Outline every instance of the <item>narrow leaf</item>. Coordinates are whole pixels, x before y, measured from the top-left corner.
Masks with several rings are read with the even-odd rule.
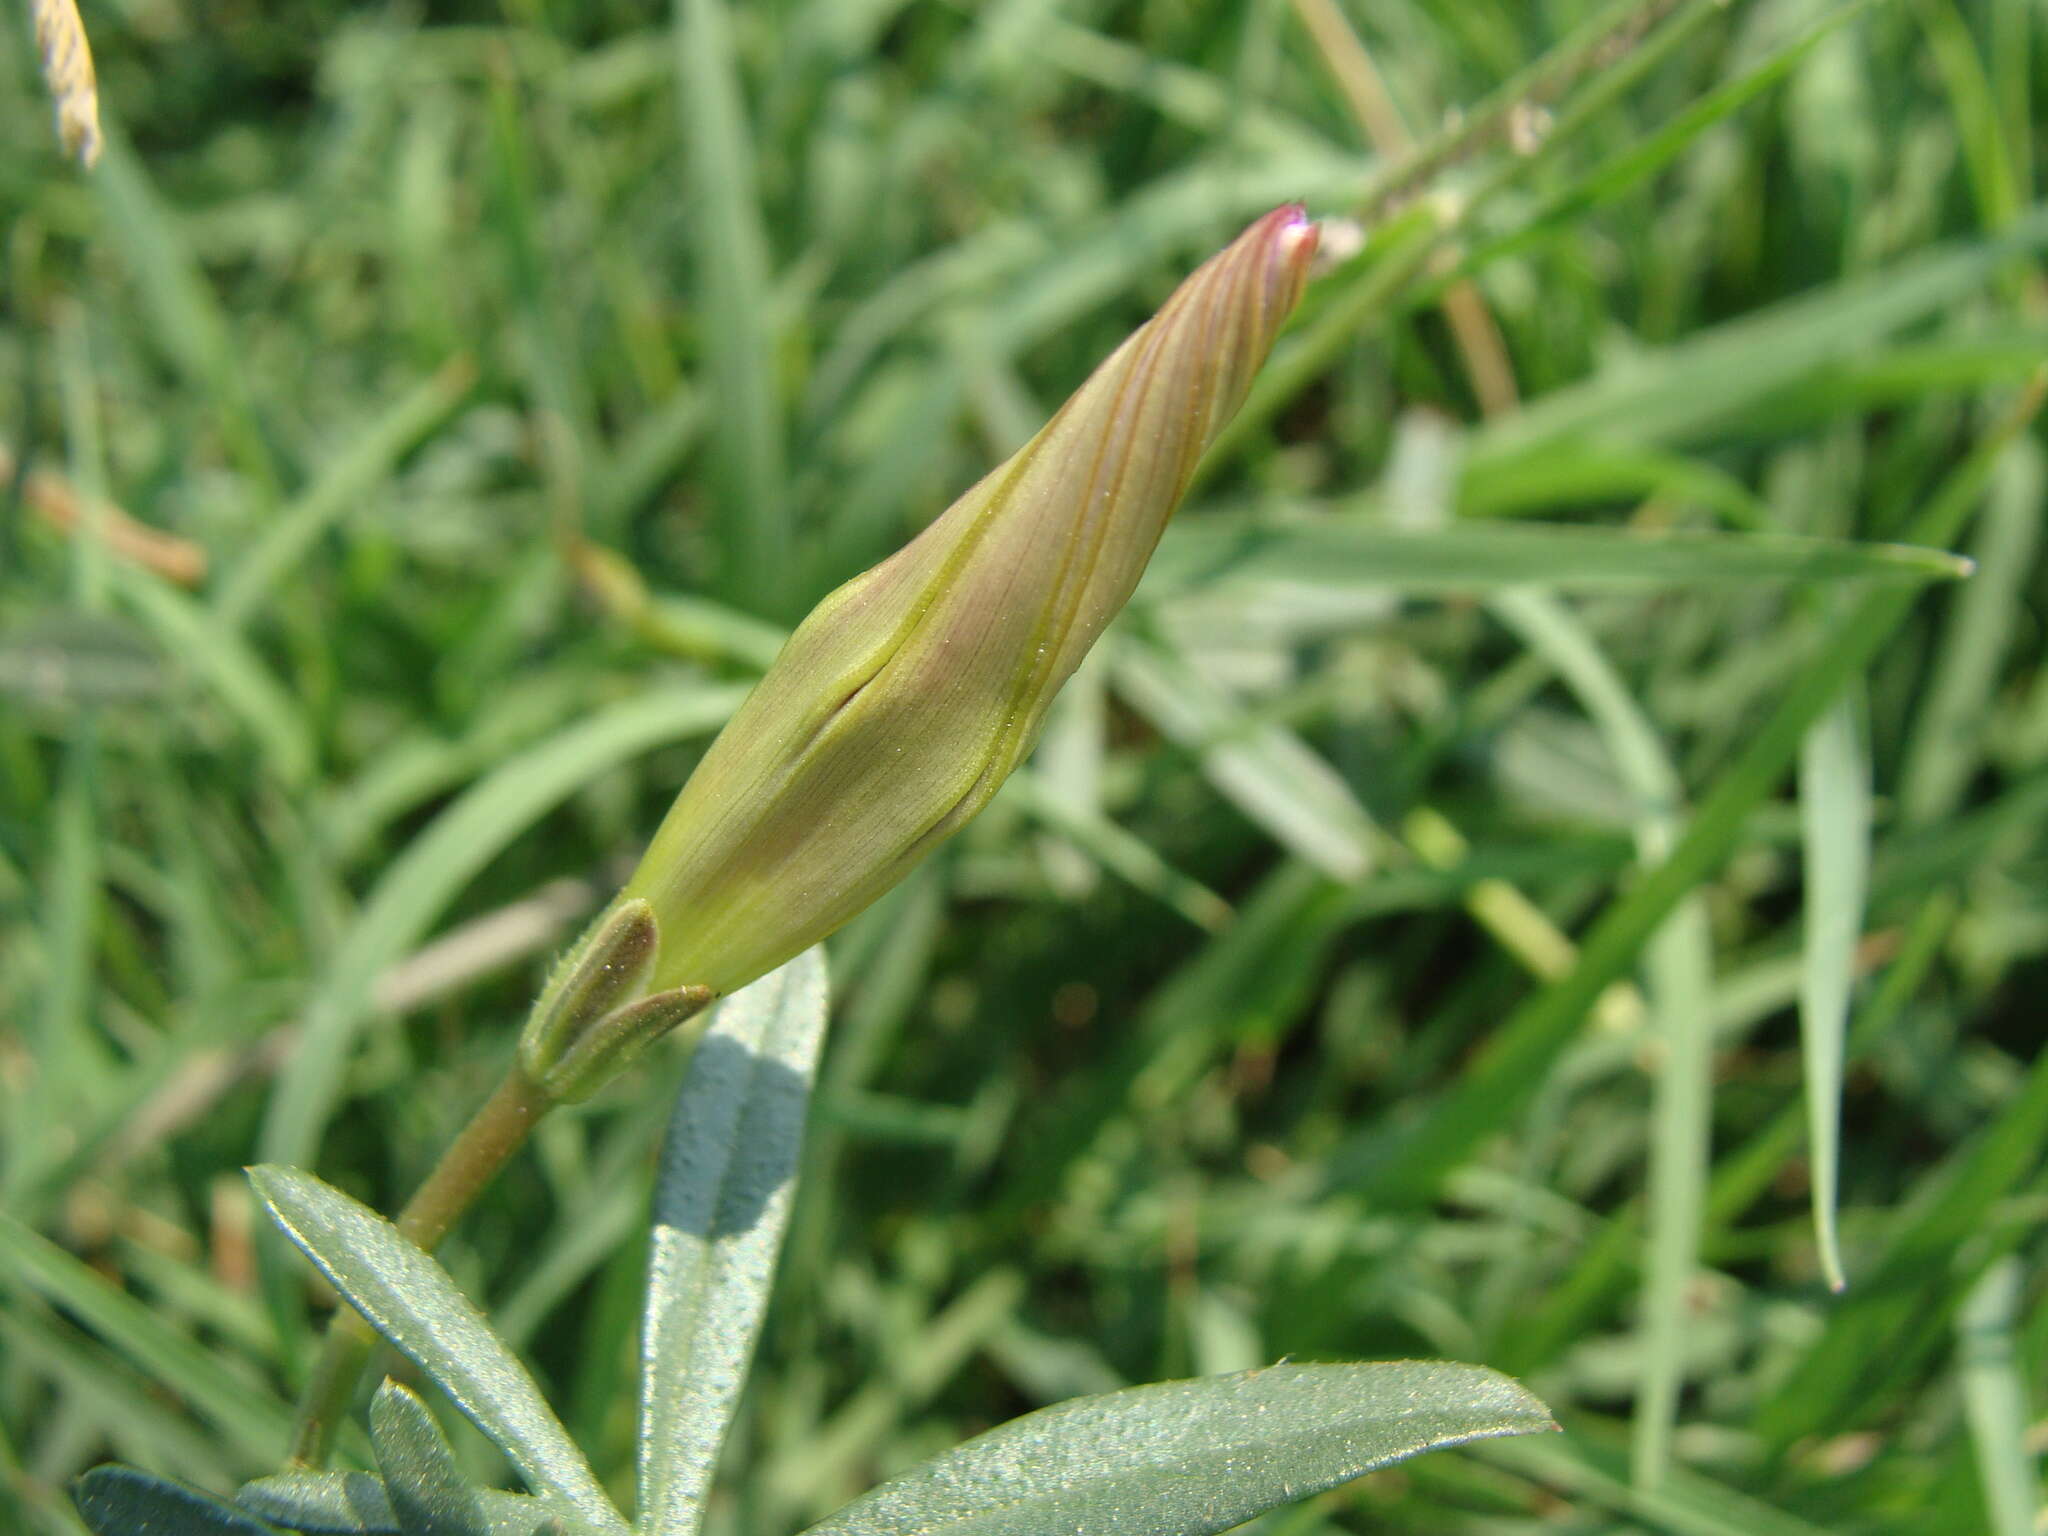
[[[286,1233],[380,1333],[417,1364],[504,1453],[536,1492],[553,1495],[602,1530],[623,1533],[626,1528],[581,1454],[543,1400],[531,1376],[435,1260],[405,1239],[385,1219],[314,1177],[294,1169],[262,1165],[249,1171],[252,1183]]]
[[[1694,886],[1713,875],[1732,852],[1750,812],[1774,790],[1808,730],[1854,680],[1908,617],[1915,594],[1882,587],[1863,592],[1735,760],[1698,804],[1689,826],[1669,855],[1601,916],[1584,938],[1576,968],[1511,1013],[1451,1091],[1410,1131],[1369,1135],[1332,1159],[1333,1182],[1364,1181],[1379,1200],[1413,1202],[1423,1197],[1480,1142],[1520,1110],[1606,986],[1626,971],[1651,933]],[[1944,481],[1906,527],[1910,540],[1939,545],[1955,537],[2007,443],[2028,426],[2048,391],[2038,384],[2027,391]],[[1779,1392],[1771,1404],[1792,1403],[1797,1396]]]
[[[1364,587],[1413,593],[1474,592],[1534,585],[1569,591],[1752,586],[1759,582],[1810,582],[1858,579],[1914,585],[1968,576],[1971,562],[1945,551],[1898,544],[1859,542],[1772,533],[1648,532],[1580,525],[1470,523],[1423,529],[1391,526],[1335,511],[1313,519],[1211,517],[1169,530],[1140,596],[1156,601],[1193,587],[1204,591],[1289,583],[1322,589]]]
[[[460,1474],[449,1445],[425,1404],[414,1393],[388,1380],[379,1389],[371,1405],[371,1433],[379,1467],[384,1474],[387,1497],[407,1536],[489,1536],[489,1523],[475,1491]]]
[[[1854,700],[1845,696],[1810,729],[1802,743],[1799,764],[1799,798],[1806,873],[1805,921],[1800,989],[1800,1018],[1814,1223],[1822,1270],[1830,1288],[1839,1292],[1845,1284],[1836,1227],[1841,1095],[1846,1031],[1867,893],[1872,812],[1869,762],[1861,740]]]
[[[722,1004],[696,1053],[672,1115],[657,1182],[643,1349],[640,1515],[645,1536],[691,1536],[700,1525],[702,1506],[759,1332],[790,1207],[813,1074],[828,1012],[823,950],[813,948]]]
[[[724,0],[676,0],[675,36],[690,185],[695,201],[696,265],[710,381],[719,399],[724,428],[713,436],[723,597],[786,619],[792,538],[785,492],[784,432],[775,365],[778,349],[767,238],[755,181],[753,141],[743,100],[731,16]]]
[[[382,1479],[363,1472],[295,1471],[259,1479],[244,1485],[235,1496],[235,1504],[272,1523],[309,1536],[401,1536],[402,1529]],[[596,1528],[565,1515],[557,1503],[499,1490],[474,1490],[493,1536],[595,1536]]]
[[[97,1536],[276,1536],[275,1528],[204,1492],[131,1467],[107,1464],[85,1473],[72,1488],[73,1498],[84,1524]]]
[[[321,537],[350,510],[362,504],[393,474],[401,460],[451,414],[474,383],[478,372],[469,358],[457,357],[395,401],[321,469],[306,491],[266,520],[261,534],[222,580],[214,609],[220,624],[231,631],[247,623],[286,576],[318,548]]]
[[[1706,902],[1696,892],[1683,898],[1644,945],[1643,968],[1655,1026],[1656,1063],[1647,1182],[1648,1217],[1641,1316],[1642,1343],[1633,1438],[1633,1484],[1644,1491],[1661,1485],[1669,1473],[1687,1349],[1691,1290],[1697,1268],[1702,1214],[1711,1158],[1713,944]],[[1494,613],[1558,670],[1595,725],[1633,802],[1638,857],[1649,867],[1666,858],[1683,831],[1683,780],[1656,730],[1586,626],[1548,593],[1529,590],[1499,593],[1490,603]]]
[[[2030,1444],[2032,1422],[2018,1332],[2024,1273],[2020,1260],[2009,1255],[1984,1273],[1963,1303],[1958,1318],[1958,1367],[1970,1435],[1991,1536],[2033,1536],[2042,1493],[2035,1454]]]
[[[1480,1367],[1433,1362],[1288,1366],[1143,1387],[1071,1400],[1012,1421],[873,1490],[812,1528],[810,1536],[1037,1536],[1054,1531],[1120,1531],[1195,1536],[1228,1529],[1258,1514],[1427,1450],[1554,1427],[1545,1408],[1513,1381]]]
[[[2027,611],[2027,587],[2037,565],[2043,501],[2048,497],[2048,460],[2033,439],[2020,436],[2007,446],[1994,469],[1972,546],[1979,574],[1956,594],[1930,658],[1928,679],[1906,746],[1897,789],[1898,819],[1911,826],[1933,825],[1956,813],[1985,758],[1985,728],[2000,681],[2014,650],[2036,644]]]
[[[1877,272],[1862,274],[1743,317],[1669,347],[1629,358],[1475,433],[1468,448],[1468,465],[1492,471],[1547,444],[1584,436],[1666,444],[1708,436],[1740,409],[1817,368],[1869,349],[1875,340],[1974,293],[2016,255],[2048,244],[2048,210],[2037,210],[1994,239],[1945,243]]]
[[[1111,671],[1117,690],[1166,735],[1200,757],[1204,773],[1224,796],[1290,851],[1337,881],[1348,882],[1362,877],[1372,865],[1377,828],[1341,776],[1294,733],[1277,724],[1255,721],[1178,653],[1133,639],[1116,645]]]
[[[1632,1516],[1646,1524],[1621,1526],[1625,1530],[1654,1530],[1661,1536],[1825,1536],[1821,1528],[1771,1507],[1735,1488],[1682,1466],[1674,1466],[1658,1488],[1648,1489],[1630,1485],[1621,1453],[1577,1433],[1490,1446],[1482,1458],[1515,1469],[1571,1496],[1579,1509],[1606,1508]]]
[[[6,1213],[0,1211],[0,1294],[17,1289],[37,1294],[71,1314],[160,1381],[175,1384],[180,1397],[239,1454],[257,1460],[272,1460],[283,1452],[289,1411],[275,1396],[241,1379],[217,1354],[191,1339],[156,1309],[119,1288],[100,1273]]]
[[[350,1471],[295,1471],[251,1481],[237,1491],[234,1502],[258,1517],[313,1536],[397,1536],[400,1527],[381,1479],[367,1473]]]

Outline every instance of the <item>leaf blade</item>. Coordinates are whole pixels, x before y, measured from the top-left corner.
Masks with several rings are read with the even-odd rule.
[[[1529,586],[1571,591],[1750,586],[1759,581],[1812,582],[1855,580],[1910,584],[1957,579],[1970,574],[1970,562],[1948,552],[1902,544],[1848,541],[1777,533],[1644,532],[1565,523],[1459,523],[1423,529],[1397,527],[1338,513],[1310,519],[1210,517],[1173,528],[1163,543],[1141,596],[1169,602],[1191,587],[1205,592],[1268,583],[1295,583],[1321,588],[1367,587],[1411,593],[1463,593]]]
[[[435,1259],[401,1237],[388,1221],[315,1177],[295,1169],[266,1165],[249,1169],[251,1182],[287,1235],[385,1338],[426,1372],[472,1422],[504,1452],[534,1491],[551,1495],[599,1528],[624,1536],[626,1524],[603,1491],[585,1459],[546,1404],[534,1380]]]
[[[73,1498],[80,1516],[95,1536],[275,1536],[275,1528],[201,1491],[132,1467],[106,1464],[88,1471],[73,1486]]]
[[[640,1451],[640,1529],[649,1536],[687,1536],[698,1528],[704,1499],[761,1326],[790,1206],[813,1075],[828,1013],[823,951],[815,947],[724,1002],[699,1045],[670,1123],[657,1184],[644,1331]]]
[[[1227,1529],[1266,1509],[1317,1492],[1425,1450],[1552,1427],[1547,1410],[1517,1384],[1481,1367],[1414,1361],[1347,1365],[1283,1365],[1225,1376],[1158,1384],[1068,1401],[1012,1421],[877,1488],[810,1529],[808,1536],[1024,1536],[1060,1529],[1194,1536]],[[1434,1391],[1438,1404],[1417,1401]]]

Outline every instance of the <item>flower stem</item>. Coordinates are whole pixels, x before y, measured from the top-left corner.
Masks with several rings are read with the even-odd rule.
[[[492,1094],[453,1141],[395,1221],[401,1235],[430,1253],[527,1137],[538,1120],[555,1102],[514,1062]],[[290,1446],[289,1464],[302,1469],[324,1466],[364,1368],[376,1346],[376,1336],[358,1312],[344,1305],[331,1319],[321,1354],[301,1399]]]

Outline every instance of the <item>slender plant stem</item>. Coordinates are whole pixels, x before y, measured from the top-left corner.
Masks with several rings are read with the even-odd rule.
[[[460,1132],[396,1219],[399,1233],[424,1250],[432,1251],[529,1135],[535,1123],[554,1103],[514,1062],[491,1095]],[[377,1345],[375,1333],[358,1313],[344,1305],[330,1321],[322,1352],[302,1397],[292,1437],[289,1460],[294,1467],[317,1468],[325,1464],[362,1372]]]
[[[1315,42],[1366,138],[1388,163],[1396,163],[1416,150],[1414,139],[1367,48],[1334,0],[1294,0],[1294,9]],[[1488,417],[1515,410],[1520,396],[1502,335],[1474,280],[1460,277],[1447,286],[1440,300],[1480,406]]]

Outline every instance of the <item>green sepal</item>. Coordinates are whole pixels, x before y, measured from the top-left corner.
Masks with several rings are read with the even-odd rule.
[[[555,968],[533,1008],[519,1042],[519,1057],[523,1070],[536,1083],[544,1080],[592,1028],[640,995],[647,984],[659,947],[660,931],[652,906],[644,899],[630,898],[614,902]]]
[[[614,1010],[583,1031],[537,1083],[551,1101],[571,1104],[587,1098],[633,1061],[651,1043],[708,1007],[716,995],[705,987],[686,987],[655,994]]]

